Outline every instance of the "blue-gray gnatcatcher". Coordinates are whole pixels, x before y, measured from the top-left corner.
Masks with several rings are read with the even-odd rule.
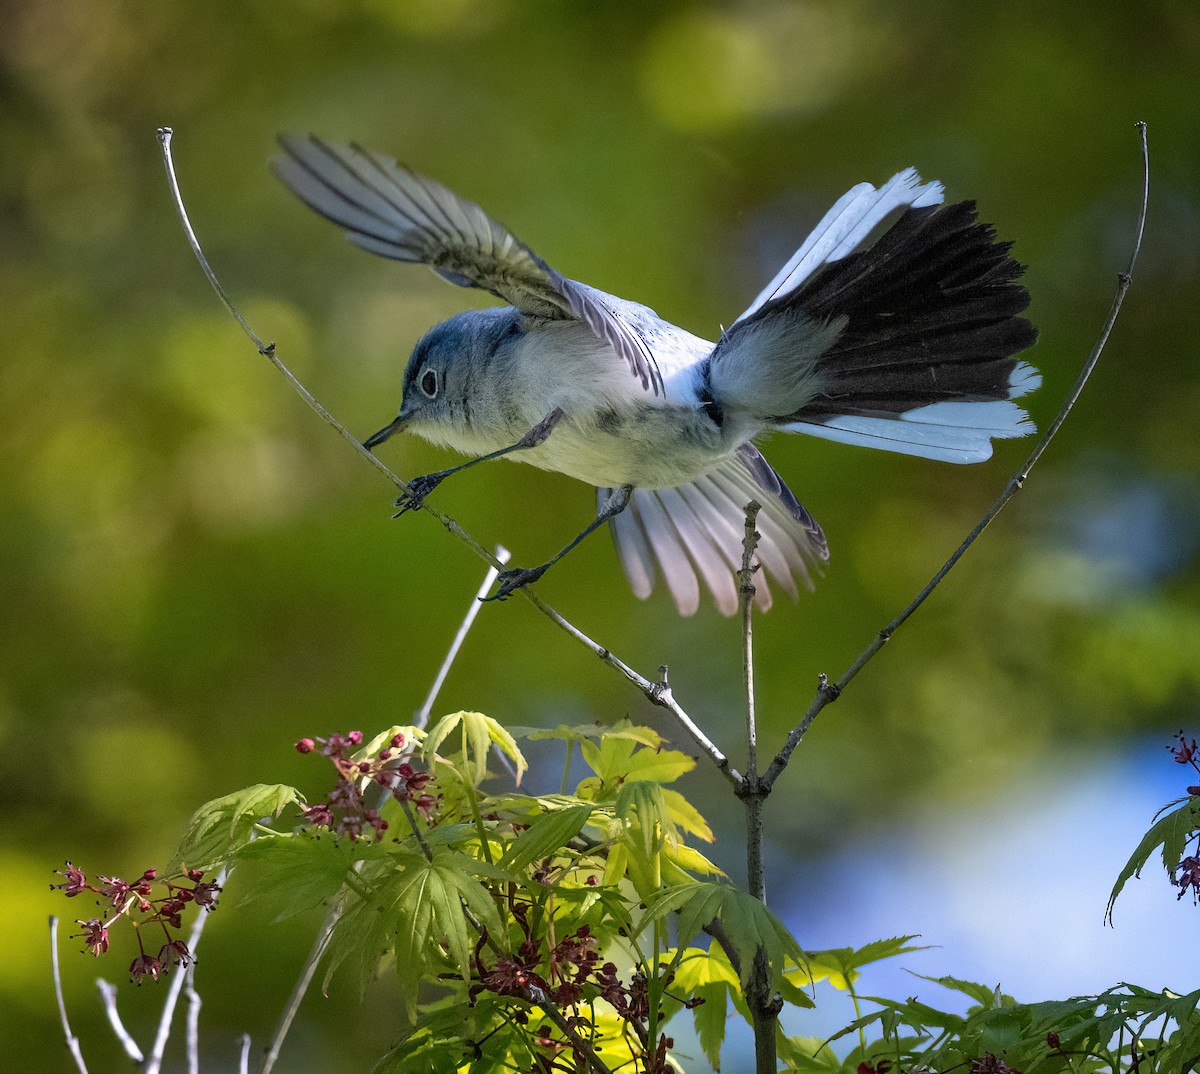
[[[353,243],[387,258],[427,264],[450,283],[487,290],[511,305],[461,313],[434,327],[418,342],[406,366],[399,416],[364,442],[371,449],[402,428],[479,460],[505,455],[582,480],[598,488],[599,516],[554,561],[607,520],[634,593],[645,598],[660,571],[682,615],[696,611],[703,581],[723,614],[735,612],[745,504],[760,501],[758,559],[766,574],[792,594],[829,555],[823,532],[754,445],[754,437],[775,428],[955,463],[988,459],[992,439],[1027,435],[1034,427],[1014,400],[1040,385],[1039,373],[1013,356],[1036,341],[1035,329],[1019,315],[1029,304],[1017,264],[968,202],[942,206],[942,186],[906,169],[880,187],[860,183],[838,200],[776,276],[714,344],[659,318],[653,310],[563,277],[472,202],[372,151],[289,135],[273,165],[276,175],[311,208],[347,230]],[[414,480],[398,506],[414,506],[454,468]],[[547,565],[501,575],[500,597],[540,576]],[[760,580],[755,599],[769,607],[769,588]]]

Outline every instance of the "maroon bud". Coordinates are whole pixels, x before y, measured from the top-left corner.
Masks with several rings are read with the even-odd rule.
[[[315,741],[311,738],[305,738],[298,741],[295,745],[295,749],[302,754],[306,754],[312,752],[315,748]]]

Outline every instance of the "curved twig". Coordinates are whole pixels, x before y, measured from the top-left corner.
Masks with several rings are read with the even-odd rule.
[[[293,388],[312,409],[377,470],[405,494],[411,494],[409,486],[370,451],[313,396],[277,355],[274,343],[265,343],[252,329],[233,303],[207,259],[191,224],[175,173],[171,147],[173,129],[163,126],[157,131],[173,201],[193,253],[206,277],[221,301],[257,349],[288,381]],[[519,593],[544,615],[624,676],[653,703],[668,710],[684,731],[736,788],[742,779],[729,765],[727,758],[702,731],[675,700],[666,681],[653,682],[640,675],[608,650],[586,635],[525,587]],[[475,555],[498,569],[503,566],[494,555],[452,518],[423,502],[422,510],[434,518],[449,532],[467,545]]]
[[[829,683],[823,676],[816,696],[801,720],[793,729],[763,778],[768,790],[786,766],[792,753],[822,709],[837,697],[901,626],[924,602],[1003,508],[1024,485],[1030,473],[1075,406],[1107,343],[1129,288],[1142,245],[1149,200],[1149,161],[1146,123],[1140,122],[1135,125],[1140,132],[1143,168],[1142,202],[1133,247],[1126,270],[1118,275],[1117,289],[1102,329],[1082,369],[1059,411],[1037,442],[1022,466],[968,536],[904,610],[877,634],[859,656],[835,683]]]

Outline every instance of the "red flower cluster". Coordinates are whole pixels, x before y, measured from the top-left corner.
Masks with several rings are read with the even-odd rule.
[[[357,839],[371,831],[378,840],[389,827],[377,810],[366,803],[366,790],[374,784],[384,789],[387,795],[400,802],[410,803],[427,818],[436,806],[436,798],[425,790],[433,776],[418,771],[408,762],[405,736],[399,733],[373,758],[358,761],[351,756],[363,743],[362,731],[352,731],[344,735],[335,733],[328,738],[305,738],[296,743],[297,751],[303,753],[318,752],[332,762],[337,773],[337,781],[327,800],[304,808],[303,816],[311,825],[328,829],[335,834]]]
[[[137,934],[139,955],[130,966],[131,979],[137,981],[146,976],[154,980],[174,966],[185,966],[193,960],[184,940],[171,933],[182,928],[182,913],[189,904],[212,910],[221,887],[217,883],[203,881],[203,871],[194,869],[171,879],[159,880],[157,869],[150,868],[131,882],[115,876],[99,876],[96,883],[90,883],[84,871],[69,862],[57,873],[64,878],[64,883],[50,886],[71,898],[87,893],[96,894],[98,904],[107,903],[111,912],[103,917],[76,921],[83,931],[74,937],[84,939],[85,949],[98,956],[110,950],[110,928],[120,917],[128,918],[136,929],[156,924],[162,928],[166,941],[155,956],[147,955],[139,930]]]
[[[519,903],[510,903],[510,911],[527,936],[514,957],[499,957],[489,970],[476,956],[477,983],[470,989],[473,996],[485,990],[521,999],[536,1005],[548,1005],[564,1011],[569,1026],[583,1028],[588,1020],[568,1013],[571,1007],[590,998],[603,998],[631,1027],[647,1051],[645,1058],[648,1074],[663,1074],[672,1069],[667,1060],[667,1050],[674,1046],[671,1039],[661,1035],[652,1048],[648,1033],[649,995],[645,974],[635,973],[627,986],[618,976],[616,964],[609,962],[599,965],[598,943],[586,924],[543,952],[527,922],[528,908]],[[568,1045],[552,1036],[550,1026],[544,1026],[535,1033],[532,1043],[561,1050]],[[525,1025],[524,1012],[514,1012],[513,1021]],[[684,1005],[692,1008],[702,1001],[692,999]]]
[[[1200,856],[1193,854],[1182,858],[1169,875],[1170,883],[1179,888],[1178,898],[1182,899],[1189,891],[1192,895],[1194,904],[1200,904]],[[1166,747],[1177,764],[1189,765],[1200,774],[1200,748],[1194,738],[1189,742],[1181,729],[1175,737],[1175,745]],[[1193,797],[1200,796],[1200,785],[1193,785],[1186,788],[1188,794]],[[1200,835],[1194,832],[1188,837],[1187,842],[1195,842],[1200,850]]]
[[[1022,1074],[1017,1069],[1009,1066],[1001,1059],[990,1052],[985,1057],[972,1060],[969,1069],[969,1074]]]

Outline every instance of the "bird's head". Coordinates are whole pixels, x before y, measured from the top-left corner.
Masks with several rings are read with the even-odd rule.
[[[363,442],[370,450],[401,430],[410,431],[435,442],[444,442],[454,433],[470,429],[475,423],[488,424],[494,422],[497,396],[511,349],[526,332],[520,313],[511,306],[465,311],[431,328],[415,347],[405,370],[401,410],[395,419]]]

